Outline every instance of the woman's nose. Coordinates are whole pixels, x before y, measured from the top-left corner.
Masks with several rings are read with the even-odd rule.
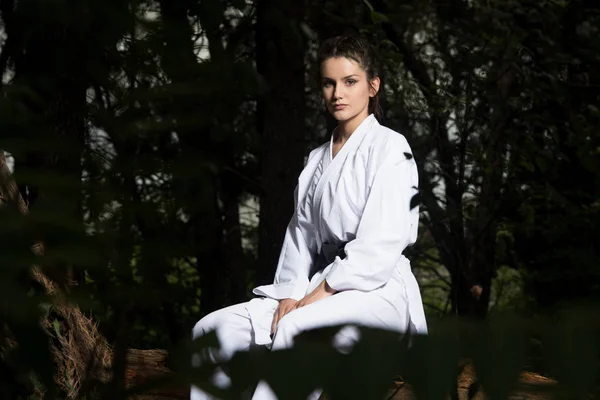
[[[335,86],[334,89],[333,94],[333,98],[335,99],[339,99],[343,97],[343,93],[340,86]]]

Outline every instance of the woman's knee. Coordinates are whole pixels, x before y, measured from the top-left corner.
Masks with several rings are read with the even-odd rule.
[[[192,330],[192,338],[195,339],[204,335],[207,333],[212,331],[216,329],[218,325],[219,319],[221,319],[220,312],[222,310],[217,310],[205,316],[195,324]]]
[[[219,309],[207,315],[197,322],[192,331],[192,336],[194,339],[213,331],[216,331],[220,339],[226,336],[233,331],[245,331],[251,328],[251,324],[248,316],[244,314],[245,308],[241,308],[242,304],[241,304]]]
[[[204,318],[203,318],[195,324],[192,330],[192,339],[196,339],[200,337],[206,333],[206,327],[205,329],[206,323],[204,322]]]

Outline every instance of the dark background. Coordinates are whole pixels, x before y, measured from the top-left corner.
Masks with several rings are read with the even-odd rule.
[[[293,191],[307,152],[326,140],[331,126],[320,97],[315,51],[322,39],[338,34],[361,33],[376,43],[383,67],[382,99],[385,116],[382,123],[404,134],[413,148],[420,172],[421,229],[418,243],[408,251],[430,318],[452,315],[481,319],[507,310],[529,318],[550,314],[565,304],[589,304],[600,295],[599,239],[600,233],[600,6],[597,1],[481,0],[360,1],[234,0],[0,0],[0,145],[13,175],[2,177],[0,221],[0,309],[3,393],[12,396],[32,394],[31,370],[47,385],[61,370],[61,356],[97,345],[82,337],[67,349],[63,339],[90,317],[104,343],[118,350],[158,348],[171,349],[188,339],[194,323],[210,311],[248,299],[252,287],[272,280],[286,225],[291,217]],[[66,296],[82,313],[70,316],[50,305],[49,286]],[[30,251],[34,243],[43,243],[43,253]],[[70,378],[61,375],[59,393]],[[19,193],[29,209],[18,207]]]

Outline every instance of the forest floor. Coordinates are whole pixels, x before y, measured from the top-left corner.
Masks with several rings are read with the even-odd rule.
[[[171,372],[166,366],[167,351],[163,350],[131,350],[128,359],[127,379],[129,386],[136,386],[147,382],[152,379],[168,376]],[[544,400],[552,398],[551,393],[557,382],[553,380],[531,372],[522,372],[519,381],[517,388],[509,398],[516,400]],[[471,363],[467,363],[462,372],[457,383],[457,399],[462,400],[474,399],[482,400],[486,397],[477,382],[475,370]],[[189,388],[173,387],[167,387],[150,391],[143,395],[135,396],[136,400],[170,400],[189,399]],[[392,383],[389,394],[385,399],[392,400],[412,400],[416,398],[409,383],[398,381]],[[322,396],[322,400],[326,400],[326,396]]]

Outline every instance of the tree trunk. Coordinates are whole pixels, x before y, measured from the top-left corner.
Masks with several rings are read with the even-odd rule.
[[[181,186],[180,196],[185,210],[190,216],[189,220],[197,268],[200,276],[201,296],[201,305],[203,313],[209,312],[222,307],[226,302],[226,285],[223,271],[226,261],[224,245],[225,241],[223,221],[218,189],[219,179],[218,175],[210,171],[203,165],[199,165],[198,159],[212,161],[215,153],[210,138],[210,124],[204,121],[193,127],[176,124],[176,129],[182,145],[183,160],[186,160],[186,168],[195,172],[177,180]],[[173,84],[180,87],[197,84],[199,69],[192,42],[193,32],[188,20],[189,2],[178,0],[164,0],[160,2],[163,21],[163,31],[166,44],[162,57],[163,66]],[[198,97],[177,95],[170,106],[170,114],[176,121],[181,117],[206,113],[206,110],[199,110]]]
[[[490,297],[491,283],[496,274],[496,253],[499,218],[498,213],[504,200],[503,189],[506,169],[507,139],[505,132],[507,123],[513,114],[509,101],[514,94],[514,84],[517,78],[517,71],[512,62],[516,56],[511,50],[506,52],[501,59],[505,61],[496,67],[497,75],[492,78],[491,85],[493,89],[490,102],[493,106],[489,130],[486,135],[487,143],[485,150],[485,156],[482,181],[478,204],[471,230],[471,237],[469,241],[471,255],[469,267],[470,275],[474,281],[474,286],[470,289],[472,301],[464,305],[459,305],[459,314],[480,317],[486,317]],[[474,314],[463,314],[463,310],[474,311]]]
[[[266,93],[258,99],[258,130],[261,142],[260,161],[260,176],[261,182],[259,236],[259,260],[255,284],[271,283],[278,259],[285,231],[293,213],[293,193],[297,182],[297,178],[302,169],[305,154],[304,143],[305,108],[304,95],[304,82],[305,68],[304,64],[305,44],[300,25],[304,15],[304,5],[303,1],[285,0],[257,0],[256,55],[257,68],[268,87]]]

